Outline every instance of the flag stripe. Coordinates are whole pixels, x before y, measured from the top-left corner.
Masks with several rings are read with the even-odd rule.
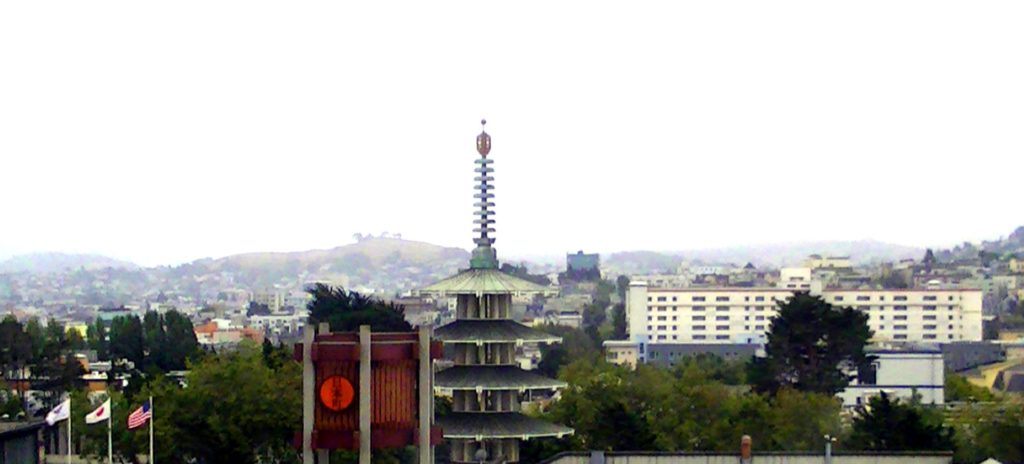
[[[141,426],[151,419],[151,410],[148,401],[129,415],[127,422],[128,428],[133,429]]]

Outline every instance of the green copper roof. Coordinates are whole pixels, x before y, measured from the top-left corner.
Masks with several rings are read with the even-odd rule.
[[[472,413],[463,412],[459,413],[450,413],[437,418],[438,424],[442,427],[444,439],[477,439],[516,438],[521,439],[545,437],[560,437],[573,434],[573,429],[563,426],[542,421],[519,413],[507,412],[482,412]]]
[[[557,288],[542,286],[494,269],[468,269],[450,277],[418,290],[422,294],[448,295],[469,294],[475,295],[494,294],[536,294],[557,295]]]
[[[443,390],[505,390],[549,389],[565,388],[567,384],[561,381],[549,378],[512,366],[455,366],[439,372],[435,374],[435,388]]]
[[[528,327],[514,321],[505,319],[459,319],[436,329],[434,335],[436,339],[446,343],[521,343],[526,342],[549,343],[557,343],[562,341],[561,337]]]

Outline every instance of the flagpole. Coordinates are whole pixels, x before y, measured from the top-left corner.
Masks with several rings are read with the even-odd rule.
[[[153,398],[154,397],[150,396],[149,401],[150,414],[149,423],[149,433],[150,445],[149,462],[146,464],[154,464],[153,436],[154,420],[155,420],[154,413],[153,402]]]
[[[72,425],[73,419],[71,414],[72,410],[71,406],[72,402],[70,394],[69,393],[68,404],[68,428],[67,426],[68,431],[67,446],[68,446],[67,455],[67,464],[71,464],[72,442]]]
[[[110,407],[108,411],[108,464],[113,464],[112,455],[112,419],[113,413],[112,408],[113,404],[108,397],[108,402],[110,402]]]

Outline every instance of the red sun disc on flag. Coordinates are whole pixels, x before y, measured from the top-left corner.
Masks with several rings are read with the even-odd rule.
[[[347,378],[339,376],[331,376],[324,380],[320,387],[319,392],[321,403],[327,408],[333,411],[341,411],[350,406],[354,398],[354,388]]]

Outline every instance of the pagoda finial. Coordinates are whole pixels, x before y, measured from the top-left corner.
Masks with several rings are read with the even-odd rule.
[[[473,230],[480,235],[473,240],[477,245],[473,252],[471,260],[471,269],[497,269],[498,263],[495,250],[491,246],[496,240],[488,235],[496,231],[492,226],[495,222],[493,218],[495,205],[493,201],[494,194],[490,192],[494,189],[493,169],[490,165],[493,161],[487,158],[491,148],[491,138],[483,128],[486,124],[486,119],[481,120],[482,132],[476,137],[476,148],[481,157],[475,161],[478,166],[475,170],[478,174],[474,180],[478,183],[476,187],[478,191],[474,196],[478,201],[473,205],[478,208],[474,222],[478,226]]]

